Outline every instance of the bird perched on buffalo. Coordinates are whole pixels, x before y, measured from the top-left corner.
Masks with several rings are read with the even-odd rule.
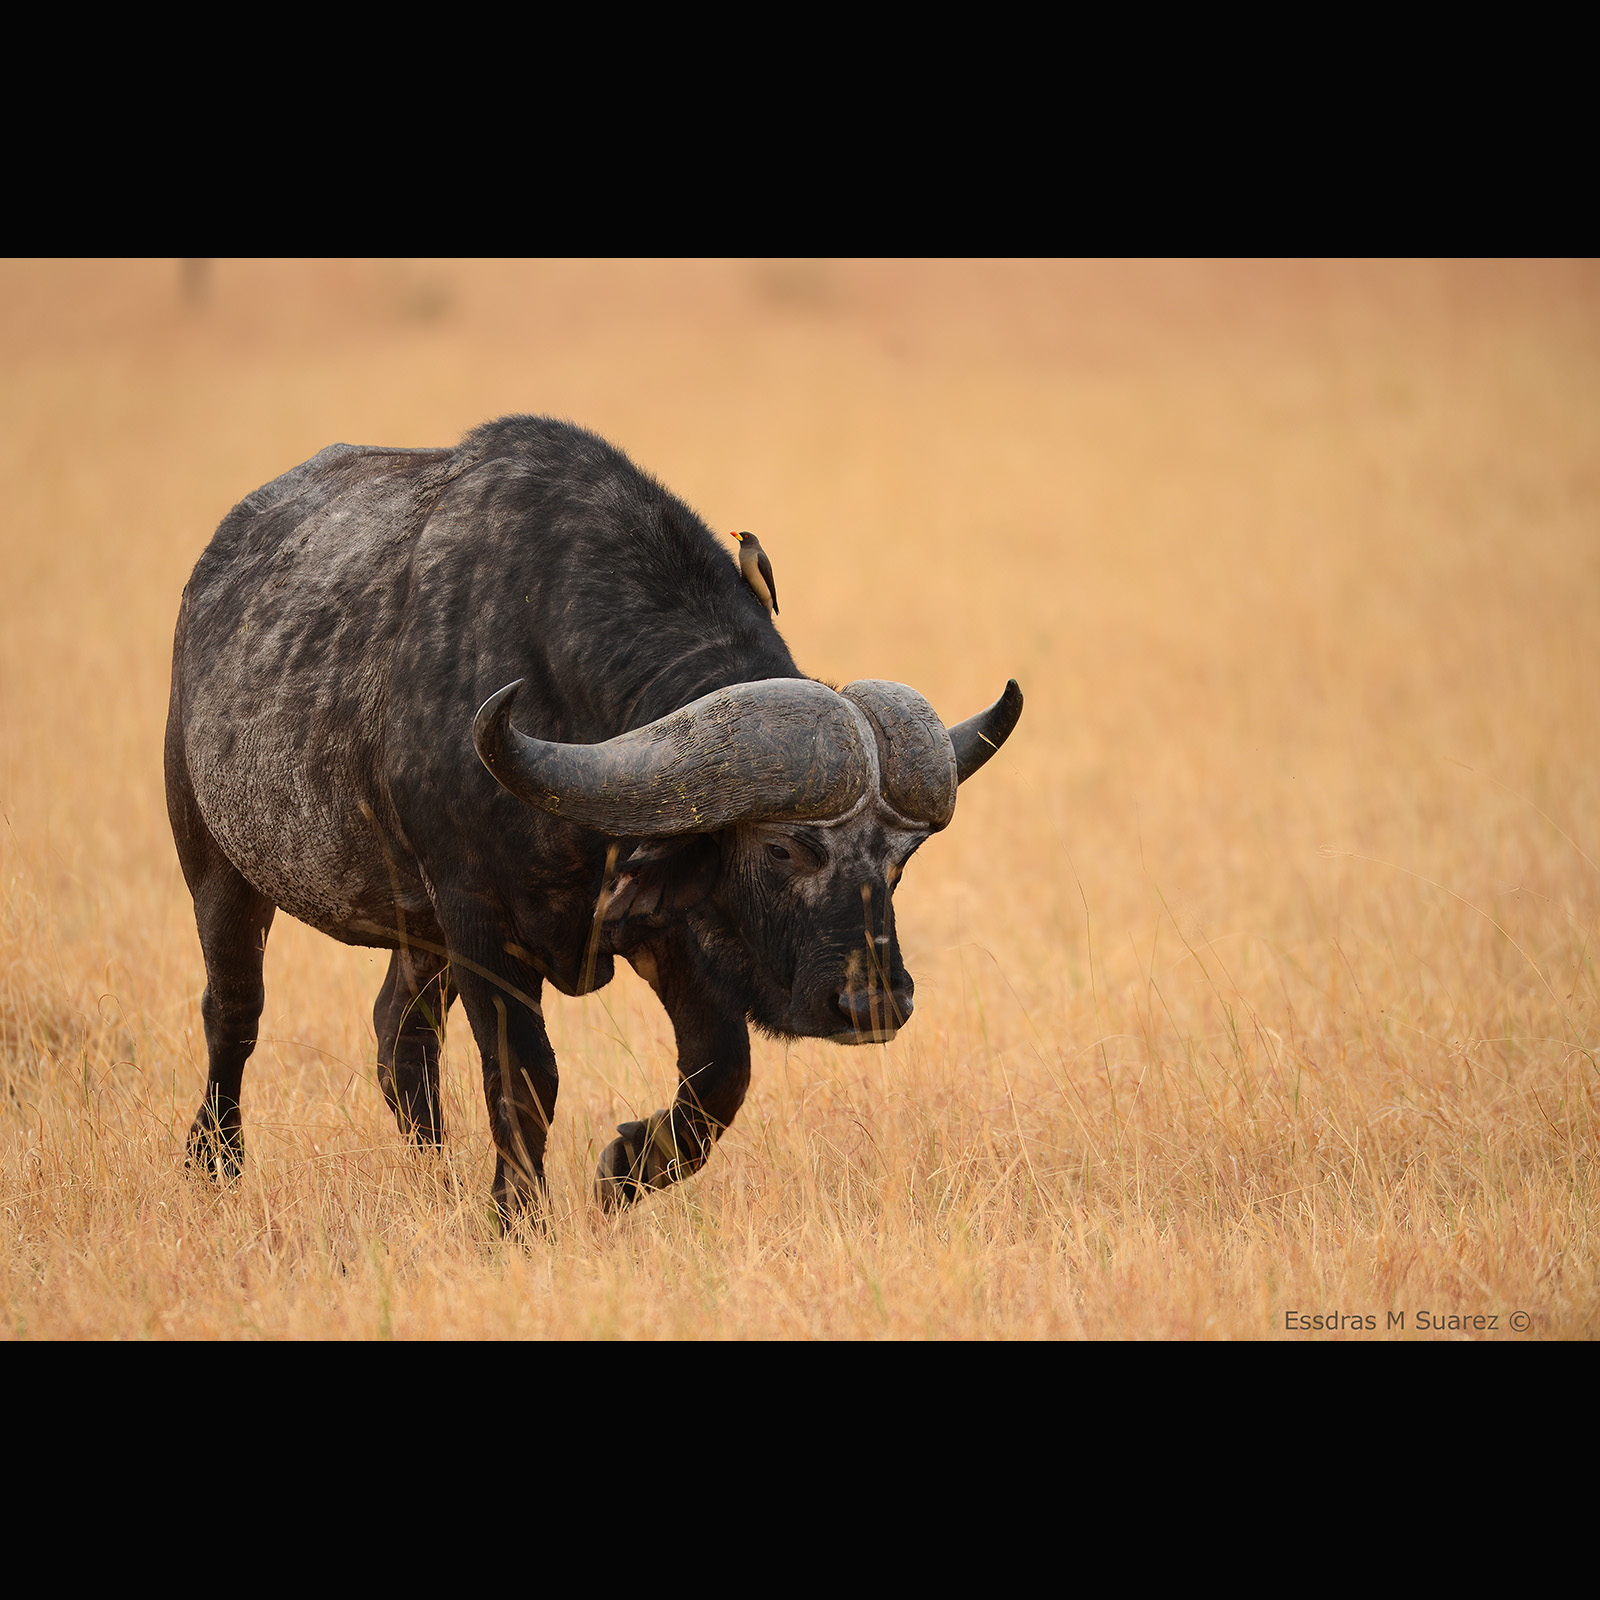
[[[778,613],[775,582],[770,561],[756,536],[748,532],[740,531],[729,534],[740,544],[739,563],[742,576],[760,601],[774,614]]]

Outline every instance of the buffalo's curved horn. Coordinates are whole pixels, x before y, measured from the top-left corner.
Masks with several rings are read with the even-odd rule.
[[[1005,741],[1017,724],[1023,707],[1023,696],[1017,681],[1012,679],[999,699],[987,709],[947,730],[955,752],[958,780],[963,782],[986,763]]]
[[[655,837],[713,831],[739,821],[825,819],[844,814],[860,799],[872,780],[872,761],[857,712],[832,689],[808,679],[772,679],[723,687],[647,725],[594,745],[549,742],[529,737],[511,726],[511,709],[523,679],[504,687],[486,701],[474,718],[473,742],[483,764],[509,792],[538,809],[617,837]]]
[[[902,815],[924,823],[936,831],[946,827],[954,813],[957,784],[957,763],[948,732],[922,694],[902,684],[881,680],[859,680],[846,685],[841,694],[862,709],[876,737],[883,796]]]

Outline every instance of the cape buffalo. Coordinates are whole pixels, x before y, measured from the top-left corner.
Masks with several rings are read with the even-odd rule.
[[[892,890],[915,848],[951,821],[958,783],[982,765],[1016,725],[1023,699],[1014,680],[990,709],[947,730],[915,690],[868,680],[836,690],[804,675],[737,567],[696,514],[598,436],[561,421],[516,415],[478,427],[454,450],[332,446],[241,501],[223,520],[184,590],[176,630],[165,768],[169,812],[204,951],[208,1087],[188,1137],[190,1163],[232,1177],[242,1163],[240,1089],[264,1002],[262,955],[277,907],[342,942],[394,951],[374,1009],[379,1083],[403,1130],[424,1144],[443,1137],[437,1063],[446,1012],[459,994],[481,1051],[496,1164],[492,1193],[504,1223],[540,1200],[558,1077],[539,1002],[545,980],[573,996],[607,984],[620,955],[653,987],[674,1024],[681,1081],[672,1107],[621,1127],[599,1162],[598,1197],[615,1207],[698,1169],[741,1105],[750,1076],[748,1021],[769,1034],[860,1042],[891,1039],[913,1006],[891,913]]]

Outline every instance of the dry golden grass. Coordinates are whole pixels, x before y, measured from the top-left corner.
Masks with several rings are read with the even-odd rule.
[[[0,264],[0,1204],[2,1325],[11,1337],[1284,1337],[1290,1316],[1390,1316],[1419,1317],[1529,1317],[1529,1336],[1591,1337],[1600,1326],[1595,1145],[1600,1080],[1600,273],[1590,266],[218,264],[185,301],[176,263]],[[918,1016],[890,1048],[757,1044],[748,1104],[702,1176],[612,1222],[589,1203],[595,1155],[617,1121],[668,1102],[675,1077],[666,1017],[630,973],[598,996],[549,1006],[564,1083],[551,1155],[552,1237],[505,1245],[488,1216],[489,1147],[475,1048],[457,1010],[445,1064],[451,1143],[437,1162],[408,1155],[376,1090],[370,1010],[383,965],[280,918],[269,946],[264,1041],[245,1074],[247,1175],[223,1194],[185,1176],[182,1141],[204,1082],[199,946],[166,821],[159,760],[176,602],[195,557],[233,501],[331,441],[433,445],[513,409],[567,415],[610,436],[720,526],[757,529],[780,575],[785,636],[811,672],[911,681],[952,721],[1020,678],[1028,708],[1006,751],[963,791],[954,826],[921,852],[896,899]]]

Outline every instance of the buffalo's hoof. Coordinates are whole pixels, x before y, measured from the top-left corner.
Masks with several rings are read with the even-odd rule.
[[[658,1109],[648,1119],[618,1125],[619,1138],[607,1146],[600,1159],[597,1176],[597,1195],[604,1210],[616,1210],[635,1201],[642,1191],[662,1189],[697,1169],[700,1162],[686,1160],[676,1143],[671,1111]]]
[[[417,1084],[414,1073],[407,1077],[405,1090],[397,1089],[393,1069],[380,1061],[378,1068],[379,1085],[385,1101],[396,1120],[401,1134],[419,1147],[439,1146],[443,1141],[442,1117],[440,1113],[438,1086],[436,1082]]]
[[[645,1176],[644,1156],[648,1126],[641,1120],[618,1125],[619,1138],[612,1141],[603,1151],[598,1165],[596,1191],[602,1209],[609,1212],[619,1210],[636,1201]]]
[[[503,1156],[498,1160],[491,1192],[503,1236],[548,1236],[548,1197],[545,1177],[541,1168],[530,1172],[519,1165],[507,1162]]]
[[[507,1240],[529,1242],[537,1240],[550,1241],[553,1237],[551,1225],[543,1205],[523,1203],[511,1208],[502,1202],[497,1204],[496,1210],[501,1236]]]
[[[419,1150],[437,1150],[443,1148],[444,1136],[442,1128],[432,1121],[417,1121],[397,1112],[396,1120],[401,1136]]]
[[[226,1183],[236,1180],[241,1174],[244,1154],[242,1136],[239,1130],[220,1129],[209,1109],[203,1109],[194,1120],[188,1136],[186,1165],[189,1169],[203,1171],[215,1181]]]

